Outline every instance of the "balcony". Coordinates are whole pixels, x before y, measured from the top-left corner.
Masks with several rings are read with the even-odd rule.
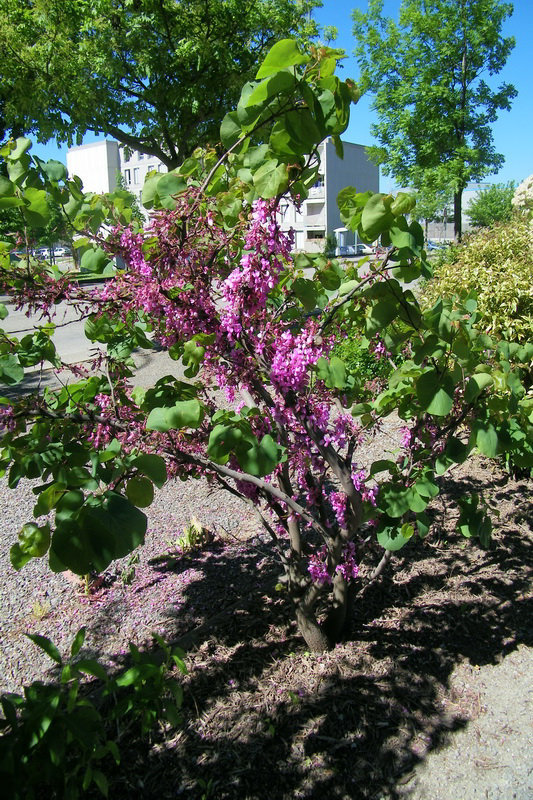
[[[309,198],[318,198],[323,199],[325,196],[325,187],[323,183],[321,184],[316,184],[312,186],[309,190]]]

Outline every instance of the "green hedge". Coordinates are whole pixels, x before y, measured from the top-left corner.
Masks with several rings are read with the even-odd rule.
[[[461,245],[451,247],[437,259],[433,279],[427,283],[422,292],[421,300],[423,305],[430,306],[441,296],[447,297],[475,292],[481,317],[479,325],[487,333],[506,340],[523,344],[531,340],[533,317],[533,237],[530,224],[524,216],[517,215],[509,222],[497,224],[472,235]]]

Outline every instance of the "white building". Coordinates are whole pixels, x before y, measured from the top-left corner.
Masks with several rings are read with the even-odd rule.
[[[343,227],[337,204],[337,194],[347,186],[355,186],[358,191],[379,191],[379,169],[369,161],[364,145],[344,142],[344,159],[338,157],[332,140],[328,139],[319,147],[320,161],[320,178],[310,190],[308,199],[303,202],[300,210],[286,200],[282,206],[282,227],[285,231],[291,228],[295,231],[294,249],[301,251],[317,252],[323,250],[327,234],[335,234],[340,247],[355,244],[355,234]],[[85,190],[98,193],[112,191],[117,187],[117,174],[122,173],[125,185],[139,200],[147,173],[152,171],[167,172],[166,166],[156,158],[125,147],[114,141],[106,140],[71,148],[67,152],[67,168],[70,176],[77,175],[81,178]]]
[[[117,187],[118,173],[122,174],[125,186],[140,200],[142,189],[147,173],[152,171],[167,172],[167,167],[157,158],[127,148],[115,141],[109,140],[102,141],[71,148],[67,150],[67,168],[70,177],[76,175],[81,178],[85,191],[98,193],[111,192]]]
[[[308,199],[303,202],[300,211],[291,203],[285,202],[282,208],[283,221],[282,226],[283,230],[293,229],[295,233],[294,247],[296,251],[318,252],[324,249],[325,239],[328,234],[335,234],[339,247],[356,244],[356,235],[344,227],[340,217],[337,201],[338,193],[347,186],[353,186],[360,192],[368,191],[379,192],[379,168],[369,161],[364,145],[343,142],[345,158],[341,159],[337,156],[333,141],[329,138],[320,145],[320,178],[310,190]]]

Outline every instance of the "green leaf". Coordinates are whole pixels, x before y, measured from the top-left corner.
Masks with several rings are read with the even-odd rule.
[[[31,227],[38,227],[44,226],[49,222],[50,216],[50,209],[47,194],[45,190],[30,187],[25,189],[24,193],[24,197],[26,204],[22,209],[24,216]]]
[[[287,166],[273,159],[268,159],[253,175],[253,183],[260,197],[267,199],[273,198],[281,194],[287,189],[288,183],[288,175]]]
[[[379,496],[379,508],[385,512],[389,518],[400,518],[409,511],[417,513],[423,511],[427,505],[427,500],[420,495],[415,487],[406,487],[401,485],[388,483],[381,486]]]
[[[31,560],[32,556],[28,553],[21,547],[19,543],[15,543],[10,549],[10,562],[13,568],[18,571],[27,563]]]
[[[64,164],[54,159],[50,159],[45,163],[41,163],[42,168],[50,180],[58,182],[67,178],[67,170]]]
[[[340,288],[341,282],[341,277],[335,269],[331,268],[326,268],[317,272],[317,277],[324,288],[328,291],[334,291]]]
[[[396,216],[409,214],[409,213],[416,205],[416,200],[415,196],[404,192],[399,192],[390,207],[390,212]]]
[[[8,160],[13,161],[19,159],[25,152],[31,148],[32,144],[31,140],[27,138],[23,137],[18,137],[15,142],[15,148],[7,155]]]
[[[293,74],[289,71],[278,71],[261,81],[253,90],[243,105],[247,108],[251,106],[262,105],[269,99],[280,94],[285,94],[296,87],[296,80]]]
[[[94,769],[92,773],[92,780],[97,786],[101,793],[107,798],[109,789],[108,781],[104,773],[99,770]]]
[[[157,184],[157,193],[162,206],[168,209],[174,209],[176,204],[174,196],[180,194],[186,190],[187,184],[183,178],[175,173],[171,172],[162,175]]]
[[[387,471],[394,473],[396,470],[396,463],[390,460],[378,460],[373,462],[370,469],[370,476],[373,476],[382,472]]]
[[[425,512],[421,512],[416,515],[416,521],[418,532],[419,537],[422,539],[428,535],[431,524],[431,521],[429,517]]]
[[[72,643],[71,648],[71,657],[77,656],[85,640],[86,634],[86,627],[81,627],[77,632]]]
[[[50,566],[58,572],[66,568],[78,574],[86,574],[93,570],[101,572],[115,559],[124,557],[144,542],[147,522],[145,515],[125,498],[113,492],[108,492],[101,500],[100,505],[84,506],[76,518],[63,520],[57,525],[53,535],[50,553]]]
[[[152,504],[154,497],[154,491],[152,482],[146,477],[141,477],[135,476],[128,481],[126,488],[126,494],[129,500],[136,506],[142,508],[148,507]]]
[[[275,44],[270,50],[261,65],[256,75],[257,79],[261,79],[271,75],[282,69],[303,64],[308,63],[310,59],[308,55],[303,55],[299,50],[296,42],[292,39],[282,39]]]
[[[377,533],[377,538],[380,545],[386,550],[394,552],[398,551],[406,545],[414,533],[414,528],[412,524],[405,523],[400,527],[398,524],[391,521],[385,521],[380,527]]]
[[[108,677],[105,668],[94,659],[81,659],[76,662],[75,666],[78,671],[85,674],[91,675],[105,682],[106,682]]]
[[[94,274],[101,274],[106,267],[111,263],[109,256],[101,247],[94,247],[85,251],[81,257],[80,266],[82,270],[85,270]]]
[[[14,385],[20,382],[24,377],[24,371],[16,356],[12,354],[7,354],[9,355],[0,356],[0,381],[3,381],[7,385]]]
[[[416,391],[417,397],[423,409],[436,416],[445,416],[452,410],[454,399],[454,392],[455,386],[452,378],[448,371],[441,375],[435,370],[431,370],[421,375],[416,384]]]
[[[492,385],[493,381],[491,375],[484,373],[476,373],[471,376],[465,390],[465,401],[469,403],[474,401],[484,389]]]
[[[221,142],[226,149],[231,148],[239,139],[243,134],[239,119],[236,111],[233,111],[226,114],[226,115],[222,121],[220,129]]]
[[[336,356],[332,356],[329,360],[322,356],[317,361],[315,367],[318,378],[324,381],[328,388],[335,388],[340,390],[345,389],[347,385],[346,374],[346,367],[343,361]]]
[[[419,495],[425,498],[433,498],[439,494],[439,485],[434,481],[432,473],[429,472],[416,480],[414,486]]]
[[[369,309],[366,321],[366,336],[371,337],[384,329],[398,314],[398,305],[396,301],[392,299],[384,299],[373,305]]]
[[[192,428],[197,428],[201,425],[204,415],[204,411],[203,407],[197,399],[178,401],[174,406],[154,408],[149,414],[146,425],[147,430],[156,430],[162,432],[166,432],[173,429]]]
[[[378,194],[373,194],[366,203],[363,209],[360,226],[363,235],[366,240],[371,242],[378,238],[381,233],[389,228],[393,223],[395,218],[389,209],[393,199],[390,195]]]
[[[160,456],[153,454],[142,454],[133,461],[133,466],[153,481],[153,482],[159,489],[163,486],[167,480],[167,471],[164,459]]]
[[[251,447],[244,449],[239,448],[237,452],[237,459],[242,469],[246,472],[257,477],[262,477],[271,473],[279,462],[280,449],[276,443],[269,434],[265,434],[260,442],[254,442]]]
[[[26,523],[23,527],[19,534],[20,546],[24,552],[33,558],[38,558],[43,556],[48,551],[50,544],[50,527],[47,522],[44,526],[39,527],[34,523]]]
[[[498,434],[492,422],[488,422],[481,420],[476,420],[472,426],[472,434],[471,439],[481,453],[489,457],[494,458],[498,453]]]
[[[235,450],[245,439],[245,435],[241,429],[233,425],[217,424],[210,433],[207,450],[208,457],[217,463],[223,464],[227,462],[229,454]]]
[[[304,307],[306,311],[310,311],[316,309],[317,292],[317,288],[313,281],[303,278],[297,278],[292,285],[292,289]]]
[[[36,634],[24,634],[41,649],[53,660],[60,665],[62,664],[62,659],[59,651],[55,645],[46,637]]]

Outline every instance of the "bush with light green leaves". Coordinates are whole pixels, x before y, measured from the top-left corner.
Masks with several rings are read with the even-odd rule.
[[[526,216],[516,215],[508,222],[484,229],[468,237],[463,244],[452,248],[443,254],[434,267],[434,277],[425,285],[421,299],[423,306],[429,307],[440,297],[475,296],[477,301],[478,325],[486,334],[521,344],[531,342],[533,326],[533,243],[529,221]]]

